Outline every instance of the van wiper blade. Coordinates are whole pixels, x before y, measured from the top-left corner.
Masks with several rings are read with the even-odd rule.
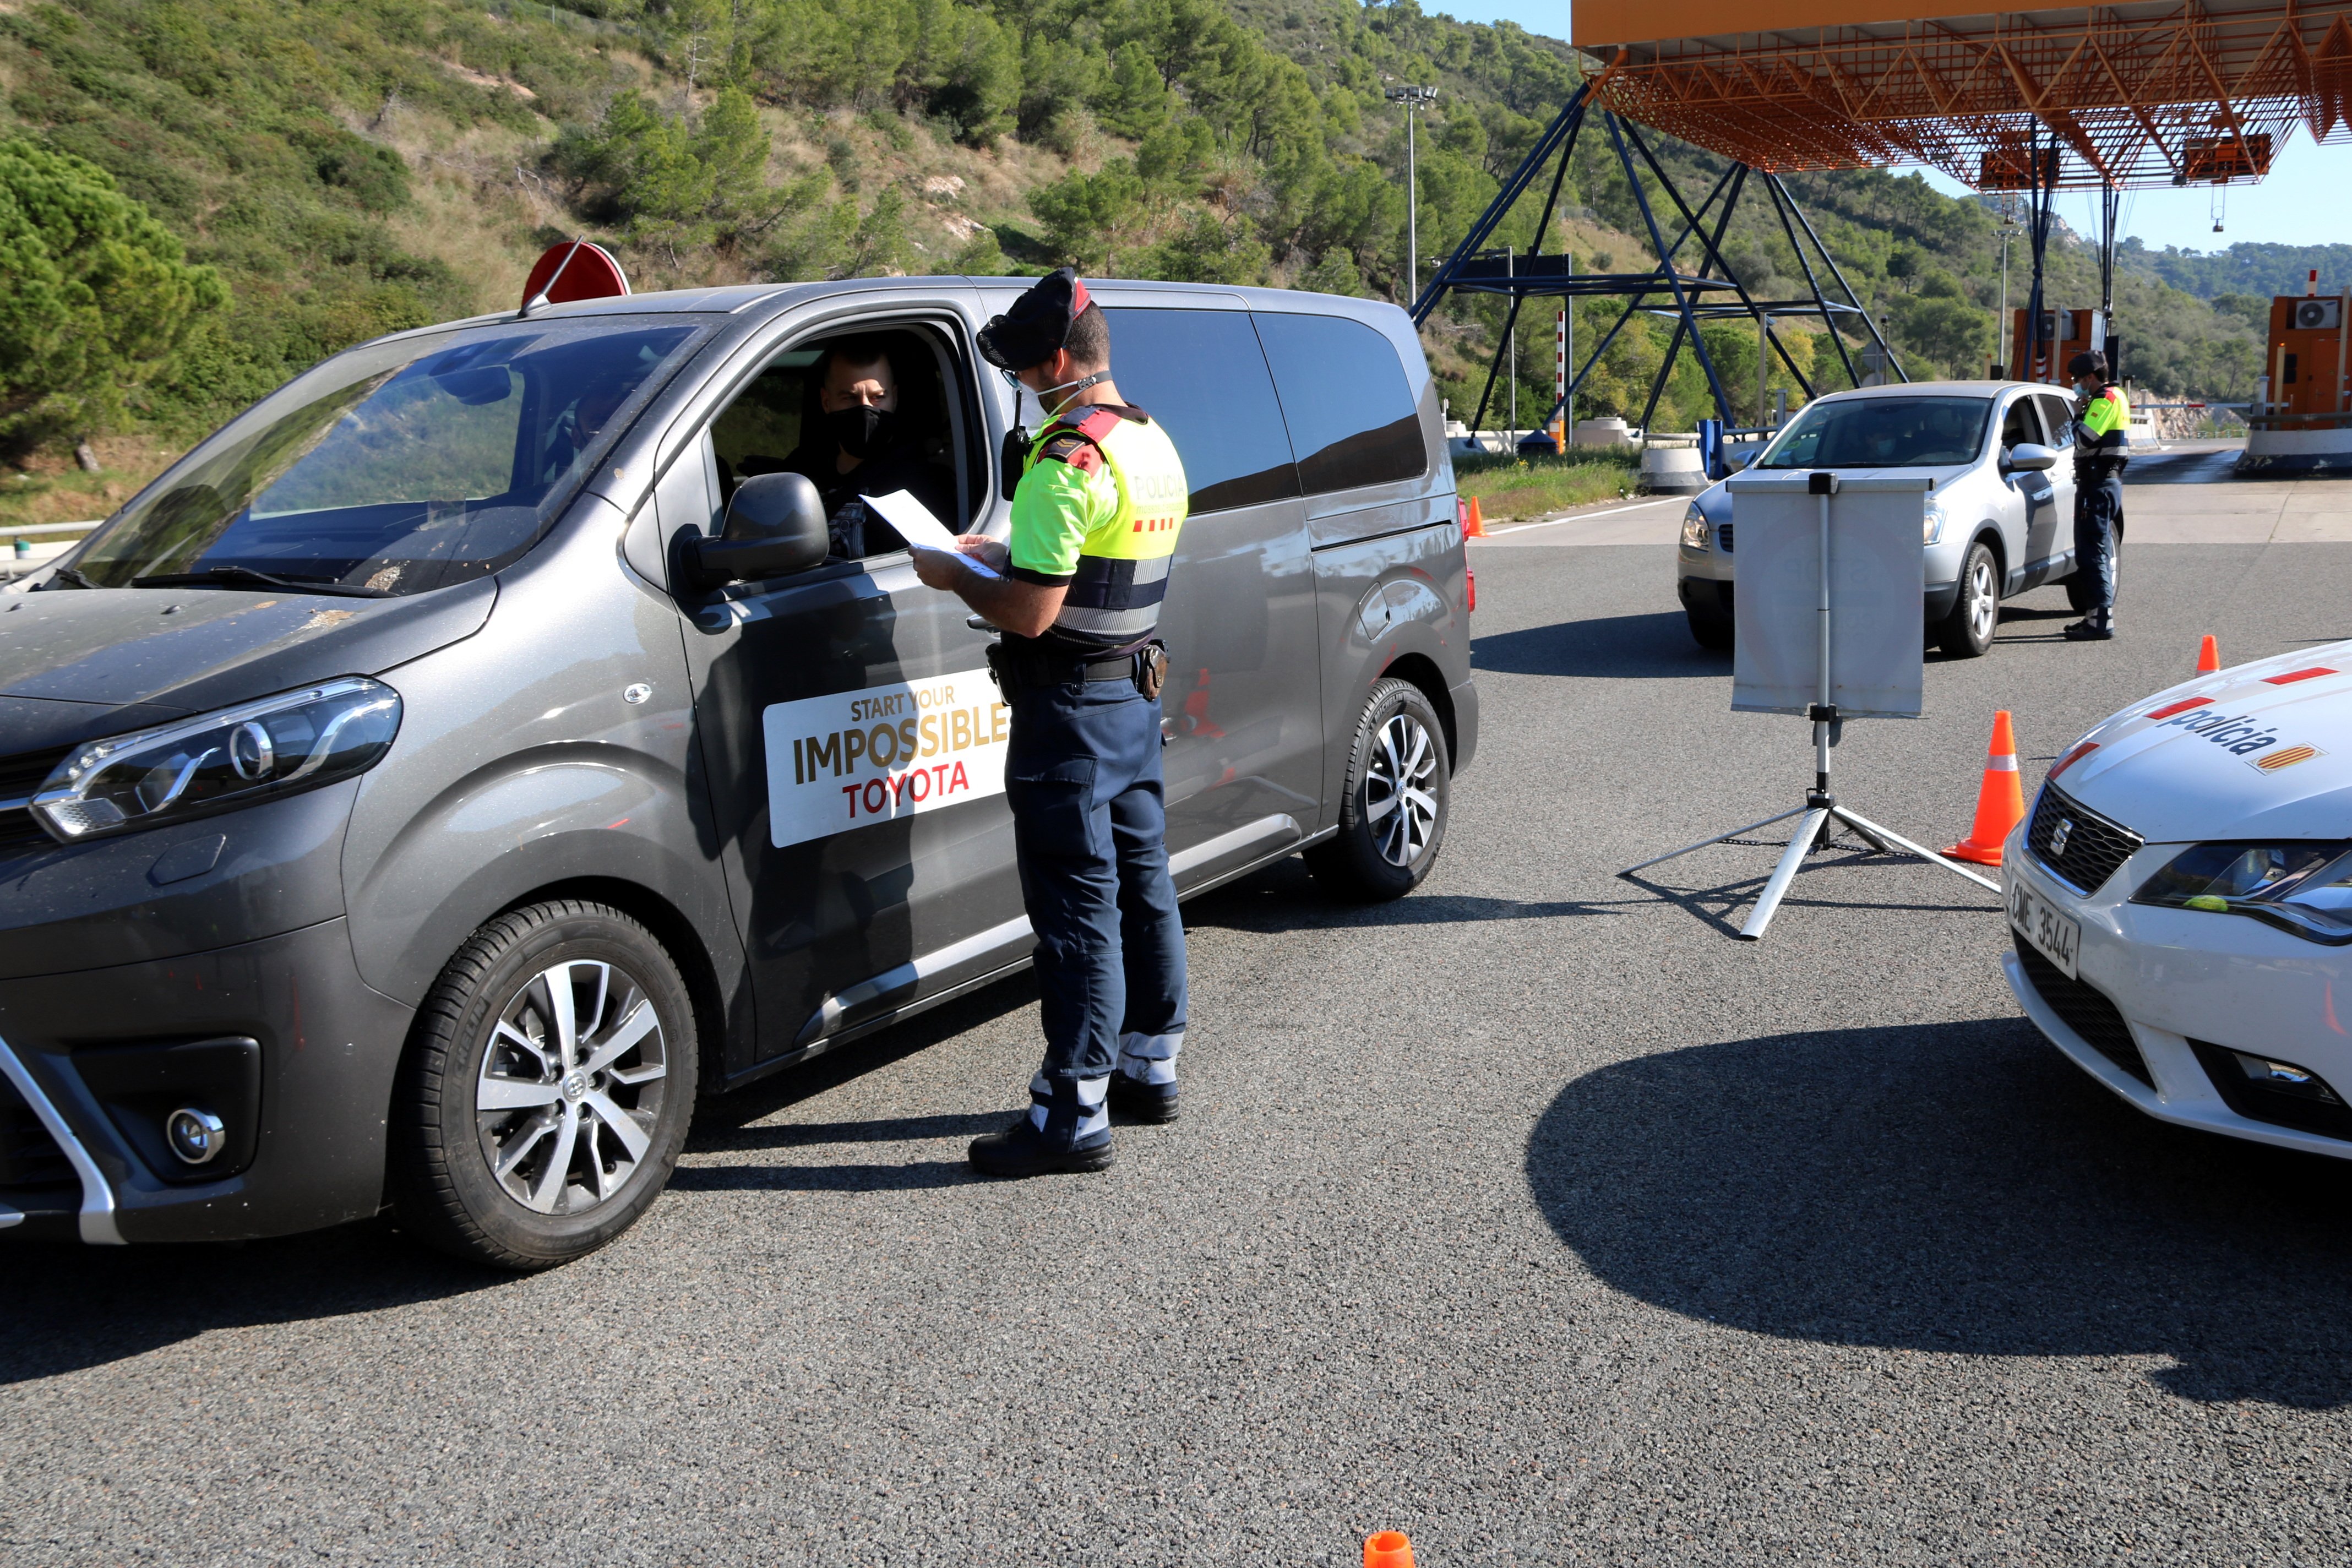
[[[240,565],[225,565],[196,572],[163,574],[133,578],[130,585],[138,588],[187,586],[248,586],[283,589],[298,593],[375,598],[391,596],[386,590],[320,579],[309,579],[283,576]]]
[[[96,589],[100,586],[77,569],[69,566],[59,566],[41,584],[36,585],[37,590],[51,589],[61,584],[77,589]]]

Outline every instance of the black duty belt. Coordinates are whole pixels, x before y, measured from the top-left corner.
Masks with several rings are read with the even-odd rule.
[[[990,645],[986,653],[988,667],[1001,688],[1008,692],[1015,687],[1049,687],[1085,682],[1124,680],[1143,686],[1143,664],[1148,658],[1160,669],[1164,669],[1165,651],[1157,641],[1109,654],[1091,656],[1074,651],[1002,640]],[[1157,694],[1156,680],[1148,694]]]

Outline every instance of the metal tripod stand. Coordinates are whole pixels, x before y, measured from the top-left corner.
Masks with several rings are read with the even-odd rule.
[[[1831,759],[1843,725],[1832,698],[1832,603],[1830,553],[1830,497],[1840,488],[1837,475],[1821,471],[1809,476],[1808,490],[1819,500],[1819,669],[1816,698],[1806,712],[1813,726],[1816,775],[1803,805],[1644,861],[1619,874],[1628,878],[1653,866],[1794,817],[1801,818],[1738,935],[1742,941],[1761,939],[1807,855],[1827,845],[1834,823],[1850,826],[1880,853],[1905,852],[1950,870],[1998,894],[1999,884],[1860,816],[1838,802],[1831,787]]]

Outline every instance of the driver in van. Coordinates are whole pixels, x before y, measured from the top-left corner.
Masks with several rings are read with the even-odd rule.
[[[918,433],[900,416],[900,383],[887,346],[874,338],[851,338],[827,344],[815,366],[820,422],[774,471],[746,463],[744,472],[787,471],[803,474],[816,486],[829,519],[833,555],[853,560],[904,548],[894,528],[863,505],[862,497],[908,490],[950,527],[956,526],[953,476],[923,458]]]

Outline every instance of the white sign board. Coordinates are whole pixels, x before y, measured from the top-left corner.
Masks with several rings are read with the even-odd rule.
[[[986,669],[982,668],[911,682],[821,696],[766,707],[763,721],[772,843],[779,847],[1002,794],[1010,712]]]
[[[1829,497],[1830,700],[1843,717],[1917,717],[1922,712],[1925,564],[1923,529],[1928,479],[1841,479],[1839,491]],[[1742,475],[1730,479],[1737,542],[1734,710],[1804,714],[1820,698],[1822,582],[1821,496],[1808,492],[1808,473]]]

